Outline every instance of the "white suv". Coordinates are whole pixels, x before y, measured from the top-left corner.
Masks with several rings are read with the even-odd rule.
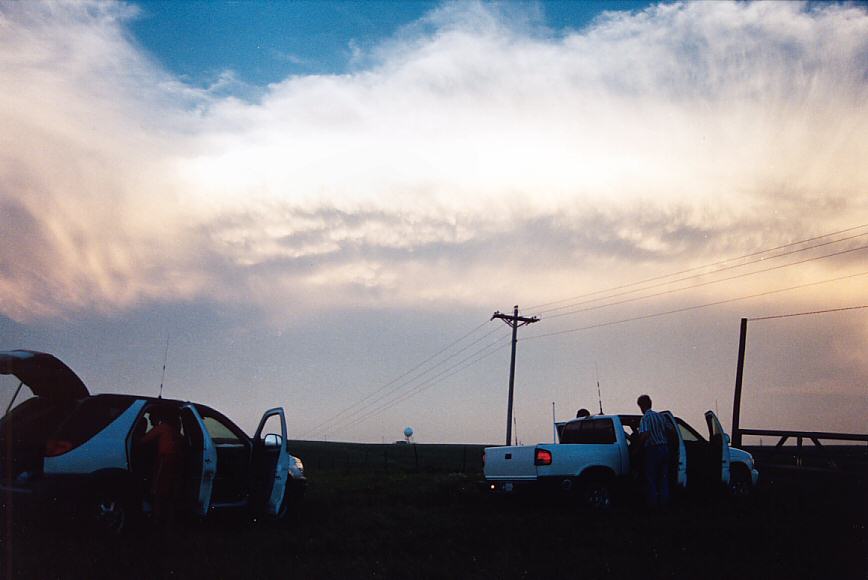
[[[181,429],[184,461],[183,484],[179,507],[202,517],[221,508],[247,508],[257,514],[283,520],[303,494],[306,483],[302,462],[287,451],[285,414],[281,407],[266,410],[253,439],[218,411],[198,403],[131,395],[104,394],[92,395],[73,371],[51,354],[20,350],[0,352],[0,374],[12,374],[20,380],[13,402],[24,384],[36,395],[8,411],[0,421],[0,455],[5,473],[0,490],[14,498],[30,500],[39,507],[73,507],[110,532],[121,532],[133,517],[148,509],[147,491],[155,459],[154,450],[137,442],[152,424],[151,414],[177,413]]]

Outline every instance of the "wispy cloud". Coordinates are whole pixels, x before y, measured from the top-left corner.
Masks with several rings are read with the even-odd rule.
[[[254,95],[227,73],[208,90],[196,89],[171,76],[131,41],[127,25],[137,12],[131,5],[95,3],[5,3],[0,8],[0,85],[15,88],[0,93],[0,223],[0,312],[19,320],[94,311],[115,312],[146,302],[199,299],[241,301],[278,311],[290,303],[325,308],[357,303],[380,305],[449,300],[488,304],[520,293],[537,301],[557,298],[586,279],[617,281],[634,265],[669,266],[868,220],[868,67],[868,12],[843,5],[699,3],[662,5],[632,13],[605,13],[586,29],[557,34],[544,26],[539,13],[517,15],[483,4],[446,4],[358,59],[352,75],[295,75]],[[530,282],[525,272],[542,264],[546,270]]]

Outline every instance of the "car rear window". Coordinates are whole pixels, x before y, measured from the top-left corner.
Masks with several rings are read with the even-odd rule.
[[[561,433],[560,442],[564,444],[610,444],[615,443],[616,439],[613,423],[611,419],[583,419],[567,423],[564,427]]]
[[[55,439],[68,442],[75,447],[85,442],[107,426],[131,406],[134,398],[106,395],[101,395],[82,400],[75,411],[60,427],[55,435]]]

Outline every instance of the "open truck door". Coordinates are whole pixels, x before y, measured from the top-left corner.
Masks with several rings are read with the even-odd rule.
[[[712,461],[720,461],[720,481],[725,485],[729,485],[730,481],[730,465],[731,461],[730,452],[730,437],[725,432],[715,414],[710,410],[705,413],[705,416],[709,431],[709,439],[713,454]]]
[[[278,516],[282,506],[287,484],[290,457],[287,451],[287,430],[285,416],[283,408],[277,407],[265,412],[259,424],[254,439],[254,464],[258,502],[264,514],[270,516]]]
[[[181,408],[181,417],[187,449],[184,489],[185,497],[192,499],[194,513],[200,516],[206,516],[210,507],[213,485],[217,467],[217,456],[216,449],[212,440],[197,409],[190,403]]]
[[[675,444],[677,451],[677,470],[676,485],[682,489],[686,489],[687,483],[687,458],[686,447],[674,416],[670,411],[662,411],[660,414],[664,416],[669,422],[672,430],[670,433],[670,444]]]

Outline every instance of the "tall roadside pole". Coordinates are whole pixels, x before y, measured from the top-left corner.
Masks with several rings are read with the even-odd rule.
[[[739,430],[740,412],[740,405],[742,390],[743,375],[747,327],[748,319],[742,317],[740,327],[740,336],[734,397],[733,406],[731,435],[732,439],[732,444],[737,447],[741,447],[741,434]]]
[[[517,329],[521,326],[538,322],[538,317],[520,317],[517,304],[512,315],[504,314],[497,311],[493,314],[491,320],[500,319],[512,328],[512,344],[509,383],[509,389],[507,413],[506,436],[506,446],[511,445],[512,441],[513,406],[514,388],[515,363],[516,359]]]

